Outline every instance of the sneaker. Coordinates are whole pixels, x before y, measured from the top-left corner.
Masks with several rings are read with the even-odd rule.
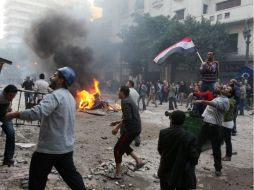
[[[135,141],[135,146],[138,147],[140,146],[141,142],[139,141]]]
[[[231,161],[231,157],[226,156],[222,158],[222,161]]]
[[[217,170],[216,169],[215,174],[218,178],[219,177],[222,175],[222,172]]]
[[[236,136],[236,132],[232,132],[231,136],[232,134],[232,136]]]
[[[3,163],[3,165],[8,165],[6,166],[10,167],[14,165],[14,160],[12,159],[7,159],[9,160],[4,160]]]

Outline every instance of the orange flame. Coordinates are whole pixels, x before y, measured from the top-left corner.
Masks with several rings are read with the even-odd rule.
[[[99,83],[95,78],[93,81],[93,87],[92,89],[88,91],[84,90],[80,91],[77,92],[77,96],[79,103],[79,108],[82,109],[90,109],[94,106],[96,98],[96,95],[100,95],[101,93],[99,87]]]

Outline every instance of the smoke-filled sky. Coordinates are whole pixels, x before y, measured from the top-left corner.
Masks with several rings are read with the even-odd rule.
[[[0,39],[2,39],[4,34],[4,6],[6,2],[6,0],[0,0]],[[103,13],[102,14],[102,9],[99,7],[94,6],[94,0],[85,0],[89,2],[91,6],[90,8],[92,19],[95,19],[101,17]]]
[[[4,13],[4,5],[6,0],[1,0],[0,3],[0,39],[2,39],[3,35],[3,27]]]

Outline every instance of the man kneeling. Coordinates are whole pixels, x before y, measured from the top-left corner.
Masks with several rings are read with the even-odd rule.
[[[186,131],[181,127],[184,122],[185,118],[185,113],[181,111],[177,110],[172,113],[170,117],[171,121],[170,127],[162,130],[160,132],[158,146],[158,150],[161,157],[160,164],[158,172],[158,177],[160,178],[160,182],[161,190],[183,190],[196,189],[195,165],[197,165],[199,155],[196,146],[196,138],[190,133]]]

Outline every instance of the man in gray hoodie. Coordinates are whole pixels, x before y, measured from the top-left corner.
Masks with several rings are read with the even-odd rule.
[[[29,178],[29,190],[41,190],[45,189],[48,175],[54,166],[69,187],[74,190],[84,190],[86,189],[81,175],[79,174],[74,165],[73,159],[74,131],[76,106],[75,100],[67,88],[75,81],[75,73],[70,67],[64,67],[57,70],[54,75],[50,79],[50,86],[53,90],[53,92],[46,95],[40,103],[32,108],[24,111],[8,113],[5,115],[6,119],[18,118],[24,120],[28,120],[32,121],[37,120],[41,120],[41,124],[38,143],[36,151],[33,154],[30,165]]]

